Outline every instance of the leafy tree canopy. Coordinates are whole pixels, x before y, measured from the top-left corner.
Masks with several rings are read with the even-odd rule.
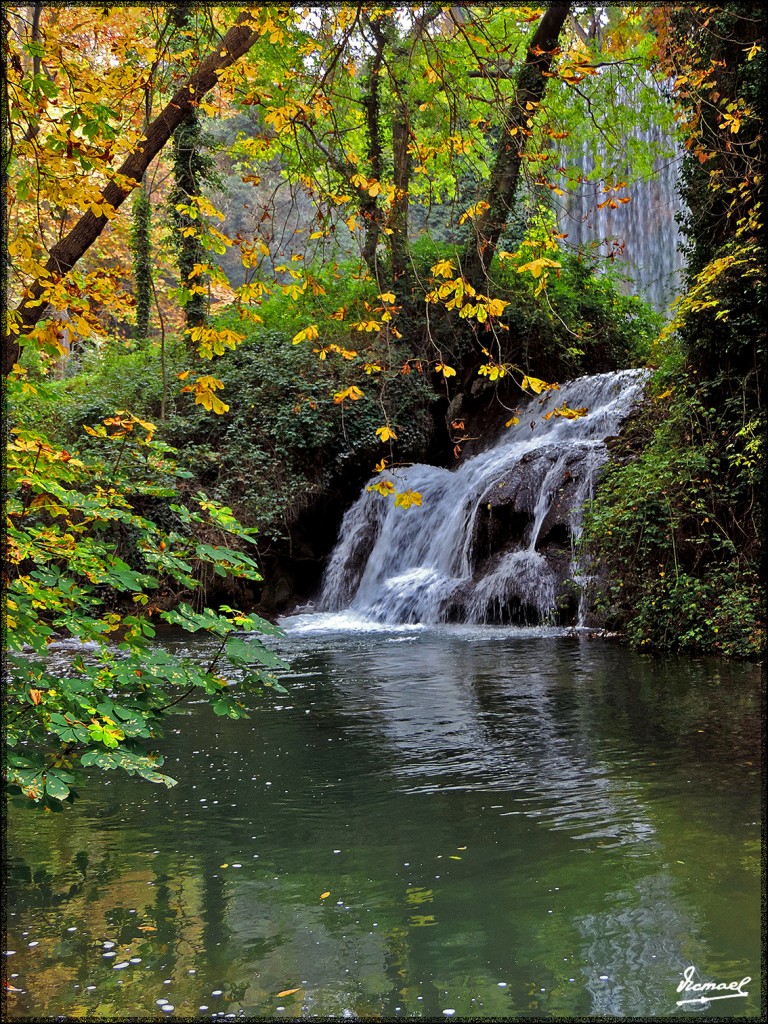
[[[210,362],[237,349],[277,302],[295,305],[290,341],[336,367],[327,403],[345,415],[372,392],[376,399],[358,419],[390,465],[407,434],[385,393],[414,372],[430,375],[451,402],[479,378],[523,395],[554,387],[529,365],[508,316],[512,293],[524,293],[520,306],[571,331],[573,360],[591,323],[572,328],[573,292],[556,284],[573,261],[567,237],[557,229],[555,207],[583,181],[577,146],[594,147],[595,207],[624,205],[661,150],[624,142],[633,129],[657,123],[672,133],[676,110],[694,111],[681,129],[705,167],[713,140],[721,194],[735,195],[723,217],[735,221],[736,249],[701,255],[694,287],[678,318],[713,305],[710,289],[726,266],[753,268],[752,227],[757,224],[749,149],[755,114],[747,93],[730,90],[725,107],[711,91],[698,108],[686,94],[718,83],[723,60],[714,52],[707,67],[685,65],[685,15],[671,26],[651,8],[606,5],[321,5],[89,7],[55,4],[10,7],[7,12],[5,153],[9,257],[4,363],[9,403],[7,608],[12,681],[7,700],[10,781],[27,796],[52,808],[71,795],[80,768],[120,768],[163,782],[160,757],[147,751],[169,709],[197,687],[220,715],[244,712],[224,676],[225,660],[246,690],[275,684],[265,672],[278,661],[253,635],[270,625],[225,605],[216,613],[195,599],[211,575],[252,582],[260,578],[249,535],[228,506],[184,485],[188,477],[152,422],[122,407],[100,416],[68,447],[25,417],[25,400],[46,404],[48,382],[77,350],[137,330],[160,342],[164,417],[169,403],[190,402],[216,417],[236,402]],[[160,653],[150,645],[157,619],[212,636],[211,660],[204,666]],[[174,330],[186,338],[187,365],[169,380],[165,339]],[[87,645],[65,669],[56,666],[55,642],[65,636]],[[349,301],[335,306],[327,289],[329,271],[355,284]],[[213,165],[217,161],[244,209],[231,214]],[[422,496],[381,490],[405,509]],[[141,187],[133,229],[124,201]],[[756,38],[739,52],[747,63],[763,52]]]

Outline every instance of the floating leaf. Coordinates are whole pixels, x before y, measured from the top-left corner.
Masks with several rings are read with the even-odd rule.
[[[280,998],[288,996],[300,991],[300,988],[294,988],[285,990],[277,993],[277,998]]]
[[[325,899],[331,895],[330,891],[326,891],[320,895],[320,899]]]

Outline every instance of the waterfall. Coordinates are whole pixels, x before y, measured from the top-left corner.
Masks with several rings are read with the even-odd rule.
[[[550,622],[561,605],[575,622],[580,614],[576,542],[580,533],[582,505],[593,493],[599,471],[607,459],[606,438],[615,435],[643,389],[648,371],[635,369],[576,379],[527,403],[518,424],[506,430],[489,448],[465,460],[454,470],[419,464],[376,477],[373,483],[389,476],[398,492],[410,488],[422,494],[422,505],[403,509],[367,487],[347,512],[325,574],[318,608],[322,611],[349,610],[379,623],[498,622]],[[587,407],[587,415],[575,420],[547,414],[565,403],[571,408]]]
[[[569,245],[593,247],[597,255],[615,260],[632,280],[631,291],[646,300],[659,312],[667,312],[670,303],[681,290],[684,258],[679,248],[681,238],[676,216],[685,209],[677,189],[679,168],[682,152],[671,136],[655,124],[644,126],[635,125],[624,138],[609,145],[602,134],[596,139],[584,139],[580,147],[563,153],[563,161],[578,166],[582,180],[576,190],[570,193],[558,213],[558,229],[567,234]],[[645,149],[660,148],[669,154],[655,158],[651,175],[632,184],[628,191],[630,201],[598,209],[598,205],[611,198],[601,191],[602,180],[595,169],[613,164],[609,150],[626,153],[632,147]],[[641,104],[640,90],[650,88],[661,95],[665,86],[653,83],[650,79],[633,87],[617,86],[616,105],[631,107]]]

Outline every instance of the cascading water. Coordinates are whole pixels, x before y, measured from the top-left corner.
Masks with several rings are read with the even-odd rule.
[[[494,445],[451,470],[419,464],[397,472],[394,482],[398,492],[410,488],[422,495],[422,505],[404,509],[366,488],[344,517],[338,542],[325,573],[318,611],[348,610],[379,623],[498,622],[542,622],[551,619],[559,603],[570,602],[572,619],[578,619],[578,562],[573,546],[580,532],[582,503],[593,495],[598,473],[607,458],[606,438],[615,434],[636,401],[648,376],[646,370],[630,370],[581,378],[530,401],[517,424],[505,432]],[[570,408],[587,407],[588,415],[572,420],[553,413],[565,403]]]
[[[629,190],[629,203],[613,201],[601,191],[601,182],[595,172],[598,166],[610,165],[609,144],[604,135],[583,142],[579,150],[563,153],[563,161],[578,167],[583,180],[575,192],[570,193],[558,213],[559,230],[567,234],[569,245],[585,246],[594,245],[597,254],[617,260],[632,279],[632,290],[661,312],[665,312],[681,288],[684,259],[679,247],[680,233],[676,218],[684,209],[677,187],[681,153],[672,138],[659,127],[652,124],[646,127],[634,127],[623,140],[612,140],[612,149],[621,152],[635,146],[647,151],[654,149],[666,150],[668,155],[656,157],[651,175],[634,183]],[[634,106],[641,104],[639,89],[650,88],[660,93],[663,86],[648,82],[636,83],[634,90],[617,86],[617,105]]]

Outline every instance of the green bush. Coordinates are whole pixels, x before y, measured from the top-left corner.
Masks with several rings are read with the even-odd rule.
[[[755,422],[738,427],[735,401],[716,408],[703,400],[707,392],[681,364],[680,353],[674,353],[654,379],[647,402],[627,426],[585,517],[583,548],[602,569],[605,583],[595,605],[611,627],[625,630],[633,644],[661,649],[693,650],[739,656],[757,656],[763,652],[765,640],[765,612],[760,577],[760,491],[762,473]]]

